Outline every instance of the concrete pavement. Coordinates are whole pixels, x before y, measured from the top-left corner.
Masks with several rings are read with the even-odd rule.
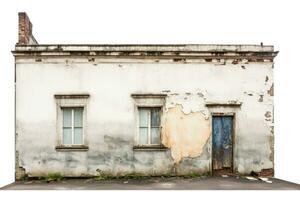
[[[187,178],[177,177],[163,178],[159,177],[136,179],[120,179],[104,180],[98,181],[94,179],[65,179],[61,181],[48,183],[44,181],[37,180],[21,181],[15,182],[0,189],[3,190],[300,190],[300,185],[274,178],[265,179],[261,179],[250,177],[227,177],[215,176],[213,177],[205,177]]]

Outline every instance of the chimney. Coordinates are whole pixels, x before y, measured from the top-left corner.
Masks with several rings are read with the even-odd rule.
[[[19,13],[18,14],[19,20],[18,24],[19,22],[18,29],[19,27],[18,34],[18,41],[17,45],[23,45],[38,44],[33,35],[32,34],[32,25],[29,18],[25,12],[21,12]]]

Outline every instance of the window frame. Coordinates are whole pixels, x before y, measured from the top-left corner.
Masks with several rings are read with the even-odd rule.
[[[65,144],[63,139],[64,135],[64,133],[63,131],[65,127],[64,128],[63,121],[63,117],[62,120],[62,125],[61,130],[62,128],[61,140],[61,144],[64,146],[71,146],[84,145],[84,131],[85,133],[84,124],[84,107],[79,107],[81,106],[75,107],[68,107],[62,106],[64,107],[60,107],[62,113],[62,117],[63,115],[64,109],[71,109],[72,112],[71,117],[71,127],[70,127],[72,131],[72,143],[70,144]],[[77,128],[79,127],[75,127],[74,120],[75,122],[75,109],[82,109],[82,124],[80,128],[82,128],[82,143],[80,144],[75,144],[75,135],[75,128]]]
[[[134,144],[133,149],[136,150],[164,150],[167,148],[163,146],[161,139],[161,134],[165,112],[165,99],[167,95],[165,94],[131,94],[132,99],[133,97],[134,109],[135,129],[134,140]],[[160,143],[158,144],[149,144],[149,140],[148,139],[148,144],[140,144],[139,141],[139,108],[160,108]]]
[[[86,121],[89,95],[87,94],[79,94],[81,95],[75,94],[77,95],[56,95],[54,96],[56,100],[56,111],[57,115],[56,120],[57,139],[55,149],[58,151],[87,151],[89,148],[88,149],[87,131],[86,126],[87,128]],[[72,109],[81,108],[83,109],[82,114],[82,144],[66,144],[63,143],[63,109],[65,108],[70,108]],[[72,133],[72,143],[73,143],[73,131]],[[73,127],[73,123],[72,121],[72,125]]]
[[[137,107],[138,111],[138,118],[137,122],[139,130],[138,131],[137,138],[138,146],[150,146],[161,145],[161,135],[162,125],[161,121],[162,115],[162,111],[163,107],[161,106],[153,106],[149,107],[139,106]],[[140,144],[139,140],[140,135],[140,131],[141,125],[140,127],[140,122],[139,111],[142,109],[149,110],[147,114],[147,120],[148,122],[147,127],[143,127],[146,128],[147,128],[147,144]],[[159,126],[157,126],[153,127],[151,123],[151,111],[152,109],[156,109],[159,108],[159,113],[160,121]],[[151,143],[151,129],[154,128],[159,128],[159,132],[160,142],[158,143]]]

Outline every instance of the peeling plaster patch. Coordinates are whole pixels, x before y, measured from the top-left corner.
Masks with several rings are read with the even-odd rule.
[[[274,126],[270,126],[270,131],[273,136],[274,133]]]
[[[90,58],[89,57],[88,62],[95,62],[95,58]]]
[[[200,156],[207,141],[210,136],[211,132],[211,127],[210,122],[205,116],[202,112],[192,112],[190,108],[186,109],[182,106],[177,104],[174,108],[169,108],[166,114],[164,125],[162,131],[162,143],[167,147],[171,149],[171,154],[174,161],[177,165],[184,157],[196,157]]]
[[[265,117],[270,118],[271,117],[271,113],[272,112],[268,111],[265,113]]]
[[[268,82],[269,78],[270,77],[266,76],[265,81],[266,82]]]
[[[185,63],[186,61],[186,59],[184,58],[174,58],[173,61],[176,62],[181,62]]]
[[[197,95],[202,98],[205,96],[200,92],[198,92]]]
[[[245,64],[248,64],[248,59],[242,59],[242,61],[241,62]]]
[[[238,59],[234,59],[232,62],[232,64],[236,65],[237,63],[238,65],[239,61]]]
[[[208,107],[205,107],[205,98],[203,93],[201,92],[197,92],[193,93],[188,93],[182,94],[174,93],[169,96],[167,101],[166,104],[167,112],[169,108],[174,108],[177,104],[181,106],[181,109],[184,114],[189,114],[193,112],[200,112],[205,115],[205,119],[209,119],[209,112],[207,108]],[[200,93],[202,95],[197,95]]]
[[[269,158],[272,162],[272,163],[274,167],[274,131],[272,126],[271,128],[271,133],[269,137],[269,141],[270,149],[271,150]]]
[[[163,90],[162,93],[170,93],[170,90]]]
[[[274,85],[273,83],[271,87],[268,91],[268,93],[270,96],[274,96]]]
[[[20,152],[16,151],[15,156],[16,161],[15,164],[15,176],[16,180],[19,180],[27,174],[25,169],[22,165],[21,167],[21,162],[19,160],[19,153]]]
[[[260,96],[258,101],[261,102],[263,102],[263,97],[265,96],[261,95],[258,95]]]

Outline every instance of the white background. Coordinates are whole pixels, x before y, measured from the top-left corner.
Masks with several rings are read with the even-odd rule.
[[[27,12],[33,24],[33,33],[40,44],[54,43],[75,44],[79,43],[118,44],[139,44],[143,43],[160,44],[208,43],[221,44],[258,44],[262,42],[266,45],[274,45],[276,50],[280,51],[275,60],[275,176],[282,179],[300,183],[300,134],[299,130],[300,118],[300,79],[299,60],[300,38],[300,7],[297,0],[285,0],[281,1],[273,0],[213,0],[181,1],[153,0],[149,1],[139,0],[113,0],[107,1],[77,0],[13,0],[7,1],[1,0],[0,5],[0,89],[1,93],[0,104],[0,136],[0,187],[14,181],[14,59],[11,53],[17,40],[17,12],[22,11]],[[33,145],[39,141],[31,141]]]

